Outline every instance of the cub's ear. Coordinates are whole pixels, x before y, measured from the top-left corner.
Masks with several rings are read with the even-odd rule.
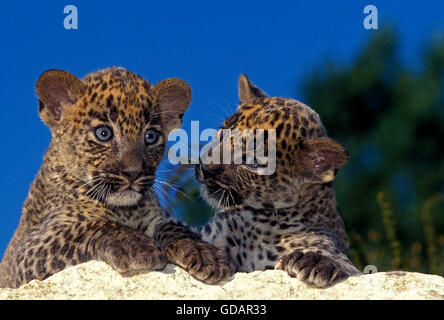
[[[70,73],[62,70],[49,70],[41,74],[36,84],[36,89],[39,100],[39,112],[40,116],[45,123],[50,126],[60,121],[63,113],[63,108],[65,108],[76,103],[78,99],[84,90],[84,84],[76,77]]]
[[[297,156],[299,170],[303,177],[307,178],[313,182],[319,182],[323,183],[333,181],[337,171],[344,166],[347,161],[349,156],[347,150],[340,144],[333,140],[326,138],[321,139],[304,140],[300,143],[300,149]]]
[[[238,91],[240,102],[241,105],[245,104],[254,103],[259,99],[268,97],[269,96],[252,83],[249,81],[248,77],[244,74],[242,74],[239,79],[238,87]]]
[[[169,78],[158,83],[151,89],[154,91],[155,101],[159,104],[163,123],[168,132],[181,126],[183,113],[187,110],[191,100],[191,90],[188,84],[183,80],[175,78]]]

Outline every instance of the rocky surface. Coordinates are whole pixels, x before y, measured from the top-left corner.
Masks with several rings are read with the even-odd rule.
[[[0,299],[179,299],[444,299],[444,278],[440,276],[406,272],[383,272],[353,277],[332,287],[325,289],[312,289],[296,279],[290,278],[284,271],[270,270],[262,272],[238,273],[230,280],[219,285],[207,285],[193,278],[180,268],[169,264],[163,272],[141,272],[123,277],[103,262],[93,261],[77,266],[68,268],[43,281],[35,280],[17,289],[0,289]]]

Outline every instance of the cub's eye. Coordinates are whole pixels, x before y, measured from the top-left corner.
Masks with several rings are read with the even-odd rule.
[[[105,142],[109,141],[113,138],[113,134],[112,129],[107,126],[99,126],[101,127],[97,127],[94,132],[95,132],[96,137],[101,141]]]
[[[250,164],[246,164],[248,167],[253,168],[258,168],[259,166],[260,165],[256,162]]]
[[[248,164],[247,162],[246,166],[250,168],[256,169],[257,168],[267,167],[267,165],[265,164],[258,163],[257,159],[256,161],[255,159],[254,163]]]
[[[146,144],[149,145],[156,143],[159,138],[159,132],[150,129],[145,132],[144,139]]]

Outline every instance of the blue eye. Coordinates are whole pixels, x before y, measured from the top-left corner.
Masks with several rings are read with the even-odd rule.
[[[107,126],[99,126],[101,127],[97,127],[94,132],[96,136],[100,141],[105,142],[109,141],[113,138],[113,134],[112,129]]]
[[[157,131],[149,129],[149,130],[146,131],[144,137],[145,143],[148,145],[156,143],[159,138],[159,134]]]

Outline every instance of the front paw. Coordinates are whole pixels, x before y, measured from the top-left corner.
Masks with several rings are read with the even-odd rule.
[[[126,273],[131,271],[148,270],[160,270],[164,269],[168,261],[166,254],[157,244],[154,240],[146,236],[137,234],[130,235],[125,235],[111,241],[103,245],[101,255],[103,260],[120,273]]]
[[[199,240],[183,239],[166,246],[166,252],[171,262],[181,267],[191,274],[195,278],[209,284],[213,284],[229,278],[235,272],[235,266],[231,259],[224,251],[205,242]]]
[[[326,256],[311,251],[303,253],[301,250],[296,250],[282,258],[277,267],[277,268],[285,271],[292,277],[296,277],[311,286],[319,288],[322,288],[330,286],[347,278],[352,275],[342,263]]]

